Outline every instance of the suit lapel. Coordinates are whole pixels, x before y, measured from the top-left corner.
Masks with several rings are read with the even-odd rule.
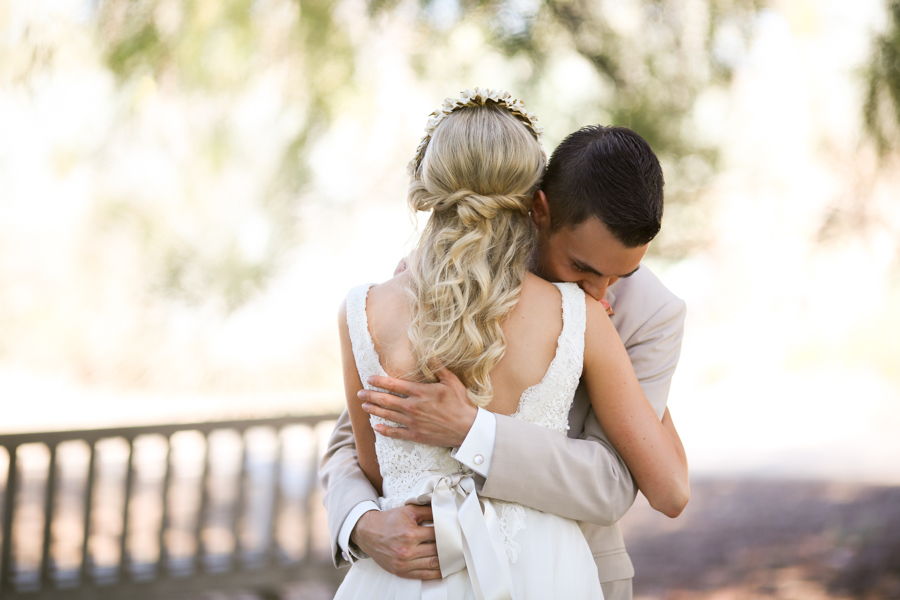
[[[605,298],[610,305],[612,309],[616,312],[616,297],[613,291],[608,288],[606,293]]]
[[[608,288],[605,297],[614,313],[610,318],[614,326],[618,332],[621,321],[624,305],[620,307],[617,306],[615,293]]]

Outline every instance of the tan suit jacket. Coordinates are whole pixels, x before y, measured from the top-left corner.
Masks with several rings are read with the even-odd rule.
[[[612,447],[598,422],[584,388],[579,386],[569,416],[569,436],[565,437],[554,431],[507,416],[497,415],[496,437],[488,477],[480,482],[480,495],[513,502],[578,521],[592,550],[601,582],[633,578],[634,570],[617,523],[633,503],[637,492],[634,480],[621,458]],[[651,271],[643,265],[635,274],[610,286],[606,297],[615,311],[612,320],[627,350],[642,388],[661,419],[664,412],[672,378],[679,358],[684,326],[685,304],[668,290]],[[377,493],[359,468],[349,419],[345,410],[339,421],[320,466],[320,477],[326,492],[324,499],[335,565],[346,565],[337,541],[341,526],[352,509],[365,500],[377,501]],[[523,476],[522,465],[529,465],[528,476]]]

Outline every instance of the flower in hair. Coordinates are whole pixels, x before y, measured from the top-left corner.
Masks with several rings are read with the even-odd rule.
[[[435,131],[442,121],[456,109],[468,106],[482,106],[491,101],[504,107],[528,128],[539,142],[544,130],[536,124],[538,119],[535,113],[527,111],[524,104],[521,100],[513,98],[506,90],[496,89],[477,88],[473,89],[467,89],[461,92],[458,98],[448,98],[444,100],[440,108],[429,115],[425,131],[425,135],[418,146],[414,157],[409,166],[410,175],[414,174],[420,167],[428,144]]]

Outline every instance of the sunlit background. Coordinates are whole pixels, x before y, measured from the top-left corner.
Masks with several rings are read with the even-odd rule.
[[[388,279],[415,239],[416,223],[405,206],[406,168],[430,113],[446,97],[475,86],[506,88],[539,115],[548,151],[581,124],[610,123],[629,125],[649,141],[663,162],[668,196],[663,230],[645,262],[689,306],[684,345],[669,401],[697,482],[825,482],[845,499],[900,482],[900,6],[893,0],[129,0],[0,0],[0,433],[336,412],[343,406],[336,324],[337,306],[354,284]],[[766,597],[900,597],[900,558],[862,586],[790,587],[811,577],[804,571],[783,572]],[[640,593],[656,598],[693,584],[658,577]],[[632,525],[653,545],[653,520]],[[732,581],[704,581],[702,590],[731,589]],[[834,570],[853,562],[840,553]],[[874,508],[874,528],[886,517]]]

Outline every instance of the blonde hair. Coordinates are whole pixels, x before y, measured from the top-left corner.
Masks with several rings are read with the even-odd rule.
[[[420,164],[412,165],[408,199],[411,210],[433,211],[409,259],[412,317],[408,333],[417,362],[416,368],[426,381],[436,381],[434,371],[442,365],[456,374],[467,387],[469,398],[477,406],[486,406],[494,395],[488,374],[505,354],[506,342],[501,326],[519,299],[537,234],[529,214],[547,159],[534,133],[506,108],[490,100],[479,105],[456,108],[443,119],[428,142]]]

